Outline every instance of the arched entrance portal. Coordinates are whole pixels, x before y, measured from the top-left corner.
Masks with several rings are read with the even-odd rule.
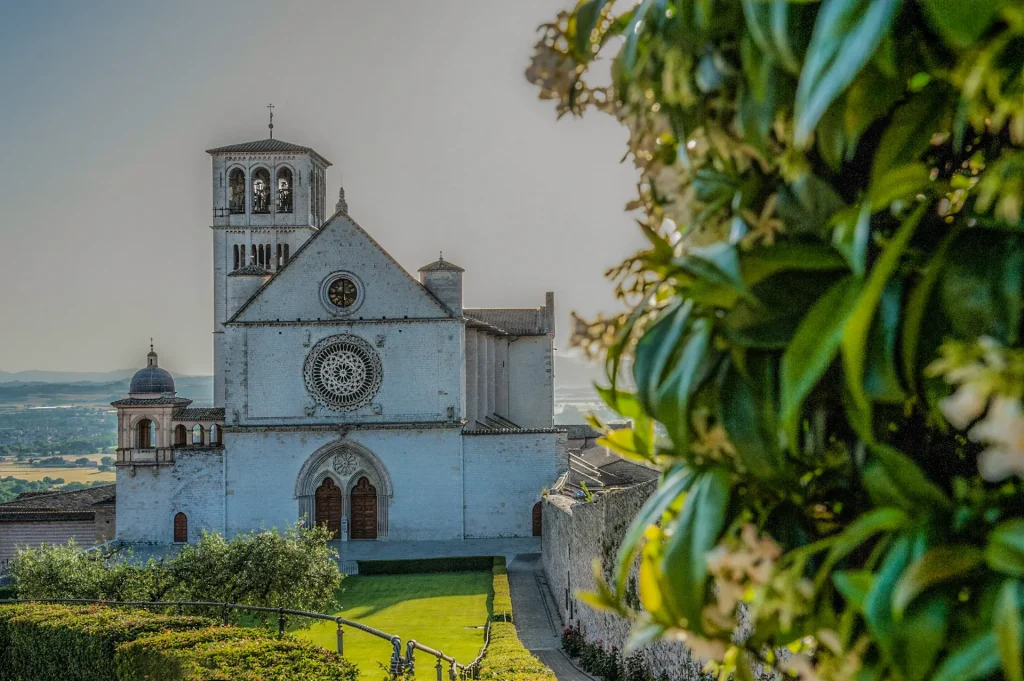
[[[350,440],[341,439],[325,445],[312,454],[302,466],[297,477],[295,491],[299,516],[307,526],[317,523],[327,524],[334,537],[342,539],[387,539],[389,532],[389,506],[393,493],[391,478],[380,460],[366,447]],[[331,489],[330,498],[339,500],[334,502],[337,512],[329,509],[327,488]],[[340,535],[341,527],[347,528],[344,536]],[[327,523],[337,517],[337,525]]]
[[[542,502],[538,502],[533,506],[532,513],[532,536],[538,537],[542,535]]]
[[[341,535],[342,501],[341,489],[328,476],[316,490],[314,516],[316,523],[327,527],[332,539],[339,539]]]
[[[352,539],[377,539],[377,496],[376,489],[366,477],[361,477],[353,488],[351,494],[351,524],[350,535]]]

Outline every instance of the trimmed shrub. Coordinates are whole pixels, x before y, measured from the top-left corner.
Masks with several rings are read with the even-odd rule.
[[[514,617],[510,594],[505,557],[495,557],[493,561],[492,574],[493,596],[490,632],[490,642],[482,661],[479,678],[488,681],[555,681],[554,673],[522,645],[512,621]]]
[[[555,681],[554,673],[538,659],[525,649],[519,639],[514,626],[511,622],[500,622],[496,621],[491,624],[490,644],[483,659],[480,671],[480,679],[508,681]]]
[[[289,638],[279,639],[264,630],[217,626],[207,618],[159,615],[140,610],[128,611],[99,606],[74,606],[39,604],[0,605],[0,681],[358,681],[358,668],[338,655],[312,644]]]
[[[492,557],[456,557],[410,560],[358,561],[358,570],[360,575],[404,574],[477,571],[486,571],[492,568]]]
[[[117,655],[118,681],[291,681],[297,679],[312,681],[358,681],[357,667],[337,654],[310,643],[290,638],[278,639],[264,631],[223,627],[187,632],[178,632],[139,639],[120,648]]]
[[[493,597],[492,604],[492,621],[499,621],[512,622],[512,606],[505,557],[500,556],[493,559],[492,578]]]
[[[46,604],[0,605],[0,679],[27,679],[39,681],[99,681],[116,679],[114,657],[118,645],[143,636],[170,631],[202,628],[214,625],[213,621],[205,618],[159,615],[143,611],[126,611],[96,606],[75,607]]]

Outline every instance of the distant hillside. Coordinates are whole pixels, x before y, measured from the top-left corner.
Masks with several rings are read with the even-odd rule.
[[[123,369],[114,371],[100,372],[48,371],[38,370],[29,370],[17,372],[0,371],[0,383],[20,382],[33,383],[37,382],[54,383],[73,383],[82,382],[105,383],[113,382],[129,378],[135,373],[136,369]]]
[[[125,396],[129,390],[130,376],[135,372],[129,372],[129,376],[120,380],[101,382],[86,381],[62,382],[30,381],[21,380],[5,382],[0,382],[0,404],[15,405],[90,404],[107,403]],[[194,400],[198,406],[212,404],[213,396],[213,379],[210,375],[199,377],[175,377],[175,385],[178,396]],[[44,374],[50,372],[19,372]]]

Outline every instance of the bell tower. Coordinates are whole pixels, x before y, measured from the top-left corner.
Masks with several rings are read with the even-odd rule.
[[[224,407],[224,324],[260,285],[286,264],[292,255],[327,220],[326,170],[332,164],[311,148],[273,138],[273,114],[271,109],[269,138],[206,150],[212,157],[213,236],[214,256],[214,405]]]

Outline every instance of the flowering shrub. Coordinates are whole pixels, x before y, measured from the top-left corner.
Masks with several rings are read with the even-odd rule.
[[[570,624],[563,627],[561,638],[561,644],[564,651],[571,657],[579,657],[581,654],[586,643],[581,630],[576,626]]]
[[[634,645],[662,636],[684,641],[721,678],[782,670],[807,681],[861,679],[972,681],[996,675],[1024,681],[1022,604],[1024,569],[1024,347],[1022,343],[1024,263],[1024,4],[1007,0],[810,0],[640,0],[635,3],[585,0],[544,27],[527,75],[561,114],[598,110],[614,116],[628,131],[628,156],[639,171],[638,196],[630,203],[651,246],[609,272],[626,313],[576,323],[575,343],[607,365],[603,399],[635,427],[605,432],[604,445],[662,468],[660,486],[628,530],[611,580],[602,576],[590,602],[636,619]],[[638,553],[640,612],[625,603],[626,582]]]

